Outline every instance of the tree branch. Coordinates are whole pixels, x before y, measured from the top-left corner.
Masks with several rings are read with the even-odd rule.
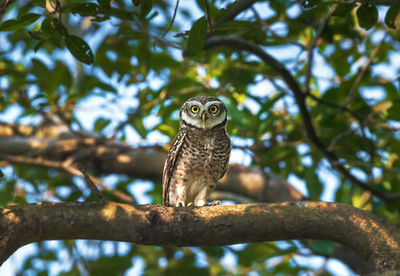
[[[228,21],[232,20],[239,14],[245,10],[251,7],[254,3],[258,1],[259,0],[240,0],[235,2],[227,9],[227,10],[224,15],[220,20],[215,23],[214,28],[216,28],[220,25]]]
[[[176,3],[172,18],[169,25],[168,26],[166,30],[158,39],[160,40],[168,33],[172,26],[175,20],[175,19],[179,5],[179,0],[176,0]]]
[[[36,166],[41,167],[50,168],[59,170],[64,171],[69,174],[75,176],[84,177],[87,182],[86,177],[79,169],[75,167],[71,164],[69,159],[63,162],[48,160],[44,159],[41,157],[35,158],[22,156],[12,155],[6,155],[0,153],[0,160],[7,161],[14,164],[27,164]],[[101,180],[94,177],[90,175],[90,179],[93,185],[96,185],[100,187],[105,191],[113,196],[122,202],[127,203],[136,204],[135,199],[131,196],[122,192],[122,191],[112,189],[104,185]],[[96,188],[97,192],[99,190]]]
[[[347,104],[353,99],[354,95],[358,88],[365,74],[372,64],[376,56],[383,45],[389,33],[385,33],[384,37],[381,39],[380,43],[376,46],[371,54],[368,59],[365,65],[361,66],[361,67],[357,76],[348,92],[348,95],[345,102]]]
[[[107,140],[103,137],[92,134],[77,132],[73,133],[54,127],[35,128],[24,125],[0,124],[0,159],[15,164],[29,164],[42,167],[58,169],[73,175],[83,175],[67,161],[71,159],[82,164],[86,167],[100,174],[114,173],[127,175],[132,177],[160,181],[163,165],[167,154],[158,147],[132,148],[128,145],[124,145],[111,140]],[[256,201],[269,202],[300,200],[304,199],[301,193],[279,177],[271,173],[267,174],[255,167],[247,167],[236,164],[230,164],[226,175],[217,186],[217,190],[236,193]],[[92,177],[93,181],[103,189],[125,202],[130,198],[124,195],[117,195],[105,186]],[[81,154],[84,150],[86,154]]]
[[[311,44],[309,45],[307,53],[308,58],[307,59],[308,63],[306,69],[306,74],[305,87],[306,93],[310,93],[310,83],[312,75],[311,68],[312,70],[313,62],[314,50],[317,45],[318,40],[322,34],[332,15],[336,9],[337,5],[332,5],[331,9],[328,14],[322,21],[319,25],[319,27],[313,40]]]
[[[14,2],[16,1],[14,0],[5,0],[4,2],[0,4],[0,18],[8,7],[10,5]]]
[[[106,200],[104,196],[94,183],[91,178],[90,176],[85,170],[82,166],[79,166],[78,168],[81,173],[82,173],[83,177],[85,180],[86,184],[94,195],[100,200]]]
[[[10,205],[0,210],[0,263],[4,262],[15,250],[28,243],[46,240],[73,239],[87,239],[124,241],[147,245],[171,245],[182,246],[223,245],[252,242],[272,241],[294,239],[318,239],[339,242],[352,249],[369,261],[377,269],[385,270],[392,269],[400,269],[400,230],[372,214],[344,204],[321,202],[288,202],[277,204],[246,204],[231,206],[174,208],[154,205],[139,206],[109,202],[78,203],[43,203],[23,205]],[[122,228],[121,225],[130,225]]]
[[[328,101],[321,98],[315,95],[310,92],[308,92],[307,95],[308,96],[312,99],[321,104],[332,107],[333,108],[341,110],[341,111],[349,113],[352,116],[358,120],[358,121],[362,122],[366,119],[361,115],[360,115],[347,107],[346,106],[337,104],[338,103]]]
[[[267,53],[259,47],[239,38],[223,37],[215,37],[207,40],[204,46],[204,49],[208,49],[220,46],[225,46],[236,49],[247,51],[257,56],[276,71],[277,71],[292,91],[300,113],[307,136],[311,143],[330,161],[331,165],[344,175],[351,183],[369,191],[374,195],[386,201],[394,201],[400,199],[400,194],[389,194],[376,189],[368,184],[361,181],[351,174],[339,160],[338,156],[334,152],[329,150],[318,136],[313,125],[311,118],[306,106],[305,99],[307,95],[301,88],[290,72],[286,68],[283,64]]]

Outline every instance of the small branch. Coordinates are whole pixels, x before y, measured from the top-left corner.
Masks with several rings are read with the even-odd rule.
[[[352,249],[370,263],[376,269],[386,270],[400,269],[400,230],[373,214],[344,204],[323,202],[287,202],[276,204],[242,204],[231,206],[184,207],[179,208],[151,205],[142,206],[100,201],[101,202],[44,203],[21,205],[11,205],[0,209],[0,265],[21,246],[33,242],[48,240],[73,239],[85,239],[123,241],[146,245],[171,245],[182,246],[225,245],[241,243],[298,239],[309,239],[328,240],[338,242]]]
[[[220,25],[228,21],[232,20],[239,14],[245,10],[251,7],[257,0],[239,0],[232,4],[228,9],[225,14],[219,21],[214,24],[215,28]]]
[[[174,23],[178,8],[179,4],[179,1],[181,0],[176,0],[176,3],[172,19],[171,19],[170,23],[167,28],[165,32],[159,37],[158,36],[158,40],[161,40],[170,30],[173,24]]]
[[[5,0],[5,2],[1,4],[0,5],[0,16],[2,16],[4,12],[5,12],[9,5],[10,5],[14,2],[16,1],[14,0]]]
[[[382,47],[388,35],[386,32],[384,36],[378,45],[375,48],[371,54],[366,64],[365,65],[361,67],[361,69],[358,74],[350,89],[349,90],[348,95],[345,102],[348,103],[351,101],[354,96],[354,94],[358,88],[358,87],[362,80],[366,72],[372,64],[381,47]]]
[[[0,160],[4,160],[8,161],[12,163],[17,163],[33,165],[43,167],[56,169],[64,171],[69,174],[76,176],[83,177],[83,173],[82,173],[67,160],[64,162],[55,161],[51,160],[47,160],[40,157],[36,158],[21,156],[0,154]],[[113,196],[122,202],[127,203],[136,204],[136,202],[131,196],[124,193],[120,191],[111,189],[103,184],[100,180],[92,176],[91,175],[92,182],[101,187],[105,191]]]
[[[100,191],[93,182],[88,174],[85,170],[80,164],[78,168],[80,172],[81,172],[84,177],[85,181],[87,185],[95,196],[100,200],[106,200],[102,193]]]
[[[204,46],[204,49],[208,49],[220,46],[225,46],[236,49],[247,51],[259,57],[263,62],[271,67],[276,71],[277,71],[292,91],[300,113],[307,136],[310,141],[329,161],[332,165],[334,167],[346,177],[349,181],[363,189],[370,191],[374,195],[386,201],[394,201],[400,199],[400,194],[389,194],[373,187],[368,184],[361,181],[351,174],[339,160],[338,156],[333,151],[329,151],[323,142],[318,136],[313,125],[309,112],[305,103],[305,99],[307,95],[300,87],[298,83],[284,65],[259,47],[239,38],[223,37],[215,37],[207,40]]]
[[[128,124],[136,118],[140,116],[142,112],[143,111],[139,108],[136,109],[132,111],[128,112],[127,117],[127,119],[121,122],[120,123],[115,129],[113,133],[110,137],[111,140],[114,140],[119,131],[120,131]]]
[[[213,28],[212,24],[211,17],[209,9],[208,0],[204,0],[204,4],[206,8],[206,12],[209,28],[209,32],[211,33],[213,32]]]
[[[301,43],[295,40],[289,39],[289,38],[278,35],[261,17],[258,13],[256,9],[253,7],[249,8],[251,9],[256,19],[262,27],[274,37],[278,39],[280,39],[287,42],[288,43],[295,45],[301,48],[301,49],[305,49],[305,46]]]
[[[308,56],[307,61],[308,59],[308,64],[306,68],[306,69],[305,78],[306,76],[305,85],[305,89],[306,93],[310,93],[310,83],[312,75],[311,68],[312,70],[313,62],[314,50],[317,45],[317,42],[324,30],[336,8],[337,5],[333,5],[330,10],[328,14],[320,24],[313,41],[312,41],[311,45],[309,45],[307,54]]]
[[[327,101],[323,99],[318,97],[310,92],[306,95],[308,96],[314,100],[322,104],[335,108],[348,113],[359,121],[361,122],[365,120],[365,118],[345,106],[337,104],[333,102]]]

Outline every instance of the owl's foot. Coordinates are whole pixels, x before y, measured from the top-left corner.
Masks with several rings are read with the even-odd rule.
[[[177,201],[176,203],[176,207],[184,207],[185,205],[184,201]]]
[[[215,200],[208,205],[210,206],[217,206],[221,204],[221,201],[219,200]]]

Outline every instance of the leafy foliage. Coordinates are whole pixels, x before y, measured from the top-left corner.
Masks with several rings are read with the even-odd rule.
[[[230,116],[228,130],[233,139],[235,151],[246,157],[240,162],[257,166],[268,172],[273,172],[292,183],[296,180],[304,181],[307,195],[312,200],[327,199],[350,204],[373,212],[400,226],[400,201],[390,201],[377,195],[376,190],[388,196],[400,193],[400,142],[399,51],[400,5],[396,0],[388,9],[371,1],[355,1],[350,4],[324,1],[256,1],[181,1],[175,21],[169,29],[175,3],[159,0],[47,1],[11,1],[0,15],[0,110],[9,115],[18,123],[62,123],[74,130],[88,130],[133,146],[154,145],[154,136],[167,143],[178,131],[177,109],[191,96],[206,94],[219,96],[227,105]],[[301,255],[303,244],[295,242],[248,244],[239,249],[234,247],[164,248],[113,243],[113,253],[105,253],[103,249],[111,245],[101,242],[87,244],[95,256],[82,255],[75,241],[62,241],[59,249],[71,255],[71,264],[62,274],[94,273],[107,275],[123,273],[144,263],[144,273],[216,275],[258,273],[264,275],[292,275],[311,269],[295,261],[294,256]],[[76,178],[55,169],[47,169],[25,164],[11,166],[5,166],[0,173],[0,205],[48,200],[77,201],[91,196]],[[324,153],[308,136],[299,104],[281,73],[246,50],[226,46],[203,50],[209,38],[235,37],[250,43],[273,55],[288,70],[304,93],[305,103],[315,132],[326,147]],[[22,269],[39,273],[50,273],[51,263],[61,262],[60,256],[41,242],[36,253],[26,259]],[[102,174],[103,181],[109,180],[113,189],[139,198],[136,188],[140,180],[119,175],[114,182]],[[335,254],[331,243],[322,241],[309,246],[313,254],[331,257]],[[156,180],[145,194],[154,203],[161,203],[161,185]],[[369,188],[365,190],[336,168],[337,162]],[[222,259],[228,256],[235,258],[233,268],[222,263]],[[335,190],[328,184],[333,177],[339,183]],[[326,153],[334,152],[338,159],[329,158]],[[332,194],[325,195],[328,186]]]

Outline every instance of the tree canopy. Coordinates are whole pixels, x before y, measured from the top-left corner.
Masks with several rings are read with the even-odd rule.
[[[36,241],[34,252],[25,256],[15,269],[16,273],[118,275],[122,273],[218,275],[296,275],[306,271],[336,276],[338,263],[356,273],[400,269],[393,259],[400,255],[400,84],[400,2],[395,0],[313,1],[199,0],[194,1],[122,0],[73,1],[53,0],[23,1],[7,0],[0,3],[0,195],[0,261],[4,262],[19,246]],[[232,140],[232,159],[227,173],[210,197],[236,206],[161,208],[161,172],[167,149],[179,130],[178,111],[184,100],[199,95],[218,96],[227,106],[229,115],[228,132]],[[135,204],[155,204],[149,207]],[[333,202],[304,202],[300,200]]]

